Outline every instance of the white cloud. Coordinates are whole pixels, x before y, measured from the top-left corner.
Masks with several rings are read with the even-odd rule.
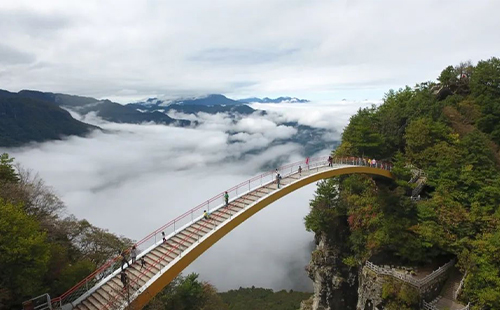
[[[71,137],[64,140],[33,144],[22,148],[0,149],[9,153],[26,168],[34,169],[56,190],[68,207],[68,212],[115,233],[138,240],[170,220],[221,192],[261,172],[262,167],[278,160],[288,162],[301,160],[302,145],[291,143],[269,146],[277,139],[288,138],[297,131],[292,127],[277,125],[272,119],[278,117],[280,111],[275,111],[273,116],[260,117],[255,114],[233,120],[223,113],[212,115],[200,113],[194,118],[202,124],[195,128],[181,128],[150,124],[139,125],[110,123],[102,120],[91,113],[83,117],[71,111],[73,116],[100,126],[105,131],[95,131],[89,138]],[[303,218],[308,212],[308,204],[315,186],[309,186],[278,202],[258,214],[224,238],[188,268],[187,272],[192,271],[200,273],[202,278],[210,281],[221,290],[253,285],[282,289],[311,289],[311,285],[303,268],[308,262],[312,235],[306,232],[303,225]]]

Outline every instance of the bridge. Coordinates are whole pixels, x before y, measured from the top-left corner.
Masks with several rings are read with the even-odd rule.
[[[360,158],[335,158],[329,165],[327,157],[313,158],[283,166],[277,169],[282,177],[279,186],[276,181],[276,171],[269,171],[246,181],[227,190],[230,199],[226,206],[224,199],[224,192],[206,201],[159,228],[135,244],[138,250],[137,261],[124,269],[128,280],[125,286],[121,280],[120,256],[109,259],[106,263],[62,295],[51,300],[52,309],[104,310],[109,309],[141,309],[193,261],[232,230],[256,213],[273,202],[310,183],[340,175],[357,173],[376,175],[393,179],[391,164],[379,162],[373,165]],[[209,217],[205,219],[204,210],[209,211]],[[141,258],[146,263],[142,267]]]

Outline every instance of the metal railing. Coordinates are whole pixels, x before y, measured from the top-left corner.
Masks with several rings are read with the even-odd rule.
[[[466,271],[459,284],[458,288],[454,291],[453,296],[454,300],[457,300],[460,293],[463,288],[465,279],[467,275],[467,271]]]
[[[26,310],[52,310],[52,307],[50,297],[47,293],[42,295],[38,296],[27,301],[23,302],[23,309]]]
[[[412,285],[421,291],[431,282],[445,272],[455,264],[455,259],[452,259],[451,261],[440,267],[432,272],[432,273],[421,279],[416,279],[412,277],[402,273],[390,268],[381,267],[374,264],[368,261],[366,262],[365,266],[378,274],[387,275],[394,277]]]
[[[230,197],[239,197],[275,180],[276,174],[276,170],[270,170],[258,176],[254,177],[231,188],[209,199],[155,230],[145,237],[134,244],[140,254],[138,257],[142,256],[145,250],[155,246],[162,237],[162,233],[168,235],[175,234],[179,228],[183,227],[197,219],[203,216],[205,209],[209,212],[216,210],[224,205],[224,195],[226,191]],[[97,284],[102,285],[105,278],[116,273],[115,269],[119,268],[120,255],[111,258],[105,263],[88,276],[79,282],[73,287],[59,297],[52,299],[52,307],[59,308],[74,301],[91,290]],[[302,174],[307,175],[324,166],[330,165],[328,157],[319,157],[315,158],[311,158],[290,164],[285,165],[277,169],[280,174],[284,177],[298,172],[299,166],[302,170]],[[345,157],[341,158],[332,158],[331,165],[344,165],[367,166],[380,169],[388,170],[392,170],[392,164],[385,162],[368,163],[366,159],[358,157]],[[131,247],[124,252],[130,253]]]

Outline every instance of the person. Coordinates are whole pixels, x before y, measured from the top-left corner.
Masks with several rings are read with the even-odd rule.
[[[124,287],[124,289],[127,285],[128,280],[127,278],[127,274],[125,273],[126,272],[122,270],[120,276],[121,281]]]
[[[204,213],[204,218],[207,219],[209,219],[210,215],[209,214],[205,209],[204,211],[203,215]]]
[[[121,261],[121,268],[123,272],[124,268],[124,265],[127,264],[127,267],[130,267],[130,265],[127,259],[126,255],[126,251],[124,250],[120,253]]]
[[[275,177],[276,181],[279,175],[279,172],[277,168],[276,167],[275,173]]]
[[[332,156],[329,156],[328,159],[328,166],[331,167],[333,166],[333,160]]]
[[[224,198],[226,207],[228,207],[228,204],[229,196],[227,192],[227,190],[224,195]]]
[[[162,230],[162,238],[164,243],[167,241],[166,238],[165,234]]]
[[[144,257],[145,256],[141,257],[140,262],[141,260],[141,269],[146,266],[146,262]]]
[[[281,175],[278,173],[276,176],[277,187],[279,190],[280,186],[280,183]]]
[[[134,264],[136,262],[137,252],[136,246],[134,245],[131,250],[131,254],[132,264]]]
[[[305,163],[307,166],[309,171],[309,157],[307,157]]]
[[[300,165],[298,169],[299,176],[301,176],[302,169]]]
[[[372,159],[372,167],[376,167],[376,160],[374,159]]]

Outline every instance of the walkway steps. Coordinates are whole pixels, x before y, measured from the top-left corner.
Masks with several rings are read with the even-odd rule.
[[[458,288],[463,277],[459,270],[455,267],[453,267],[449,276],[441,292],[441,296],[436,300],[435,307],[440,310],[460,310],[465,308],[466,306],[454,299],[454,293]]]

